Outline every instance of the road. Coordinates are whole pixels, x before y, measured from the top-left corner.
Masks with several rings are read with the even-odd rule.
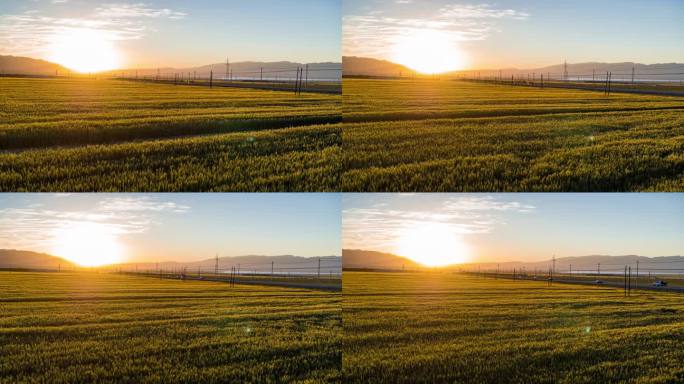
[[[335,292],[342,292],[341,284],[322,283],[318,280],[304,281],[288,281],[287,279],[279,280],[267,280],[257,279],[251,280],[246,276],[241,276],[235,280],[235,284],[246,285],[273,286],[291,288],[295,288],[319,290]],[[167,273],[162,275],[162,278],[178,280],[190,280],[230,283],[229,277],[222,278],[207,276],[198,277],[200,276],[187,275],[181,279],[180,274],[169,274]],[[159,278],[159,275],[155,273],[145,273],[123,272],[124,273],[132,275]]]

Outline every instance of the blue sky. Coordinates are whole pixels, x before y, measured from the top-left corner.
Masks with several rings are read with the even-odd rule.
[[[339,63],[341,38],[341,0],[197,0],[193,1],[161,0],[119,1],[51,0],[3,0],[0,4],[0,54],[10,54],[49,58],[49,47],[52,37],[67,28],[89,31],[84,33],[105,36],[123,56],[121,65],[125,67],[187,66],[223,62],[228,55],[234,61],[275,61],[286,60],[302,62],[334,61]]]
[[[343,54],[348,55],[366,56],[391,59],[390,46],[395,43],[396,36],[422,29],[435,29],[449,36],[457,50],[464,50],[469,68],[530,68],[561,63],[566,59],[571,63],[592,61],[611,62],[635,61],[649,64],[654,63],[684,62],[684,3],[680,0],[592,0],[554,1],[513,0],[505,1],[401,0],[346,0],[343,4],[344,28]]]
[[[553,256],[616,255],[668,256],[684,254],[684,194],[510,194],[344,194],[343,199],[343,247],[395,252],[399,234],[408,229],[437,223],[448,228],[471,249],[471,261],[532,261],[549,259]]]
[[[51,252],[62,239],[57,234],[63,234],[71,228],[82,228],[82,223],[89,223],[97,228],[95,233],[124,247],[124,261],[153,261],[164,260],[187,261],[213,258],[216,253],[222,256],[291,254],[301,256],[324,256],[340,254],[340,210],[341,198],[339,194],[322,194],[268,193],[252,194],[0,194],[0,249],[18,249]]]

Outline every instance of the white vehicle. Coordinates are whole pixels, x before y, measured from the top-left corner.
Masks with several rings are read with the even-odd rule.
[[[661,280],[655,281],[657,282],[652,283],[652,286],[657,288],[660,287],[665,287],[667,286],[667,282]]]

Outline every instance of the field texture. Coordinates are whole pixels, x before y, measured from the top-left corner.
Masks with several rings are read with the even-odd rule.
[[[644,191],[648,190],[669,191],[684,189],[684,98],[680,97],[616,94],[606,97],[600,92],[562,89],[544,89],[454,81],[344,79],[343,184],[344,191]]]
[[[233,288],[221,283],[162,280],[113,274],[63,273],[0,273],[0,383],[35,382],[67,383],[80,382],[165,383],[198,382],[214,383],[283,382],[319,383],[340,382],[342,326],[339,294],[271,287],[239,286]]]
[[[684,296],[678,294],[634,290],[631,298],[625,298],[621,289],[563,284],[548,285],[544,282],[480,279],[461,275],[429,273],[376,273],[344,272],[343,319],[344,323],[343,370],[344,381],[352,383],[429,383],[433,382],[474,383],[684,383],[684,349]]]
[[[0,78],[0,190],[9,191],[272,191],[318,191],[339,190],[341,98],[337,95],[307,94],[296,96],[291,92],[230,88],[214,88],[108,80],[72,79],[26,79]]]

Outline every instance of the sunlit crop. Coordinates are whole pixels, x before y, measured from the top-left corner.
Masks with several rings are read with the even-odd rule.
[[[680,190],[684,188],[684,98],[673,97],[613,94],[608,99],[602,93],[562,89],[539,89],[452,81],[408,80],[370,80],[346,79],[344,85],[343,173],[342,184],[344,191],[607,191]]]
[[[343,347],[343,380],[347,383],[582,383],[681,383],[684,374],[681,363],[684,359],[684,301],[679,293],[632,291],[632,296],[626,299],[621,288],[560,284],[549,286],[547,282],[480,278],[448,273],[373,273],[345,272],[343,307],[344,336]]]
[[[204,382],[286,382],[327,383],[340,381],[342,324],[339,293],[271,287],[245,286],[206,282],[168,280],[103,273],[0,273],[0,383],[35,382],[148,382],[171,383]]]
[[[24,79],[2,78],[0,82],[0,190],[58,191],[250,191],[254,190],[303,191],[339,190],[339,165],[341,97],[333,95],[305,94],[297,96],[290,92],[192,86],[86,79]]]

